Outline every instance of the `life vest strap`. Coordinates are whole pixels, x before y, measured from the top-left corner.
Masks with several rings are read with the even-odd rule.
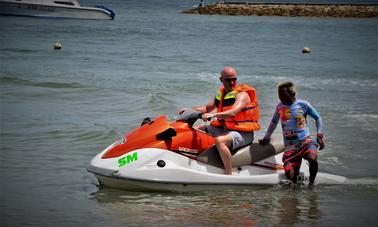
[[[226,122],[234,122],[238,123],[241,122],[239,123],[248,122],[259,122],[256,120],[219,120],[217,121]]]
[[[250,106],[252,107],[247,107],[242,110],[243,111],[251,110],[252,109],[258,107],[256,106]]]

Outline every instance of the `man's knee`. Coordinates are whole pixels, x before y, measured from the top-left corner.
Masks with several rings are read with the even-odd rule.
[[[215,138],[215,141],[217,145],[219,145],[223,144],[229,146],[230,146],[230,145],[232,141],[232,137],[229,135],[221,135],[223,136],[219,136]]]

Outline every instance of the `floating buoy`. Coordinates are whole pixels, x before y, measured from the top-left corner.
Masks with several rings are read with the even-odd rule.
[[[54,45],[54,49],[56,50],[60,50],[62,48],[62,44],[60,42],[56,42]]]
[[[305,47],[302,49],[302,53],[310,53],[311,51],[312,50],[308,47]]]

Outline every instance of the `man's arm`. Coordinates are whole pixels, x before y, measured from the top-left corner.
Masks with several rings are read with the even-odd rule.
[[[203,120],[207,120],[207,119],[216,117],[219,118],[224,118],[233,117],[243,110],[243,109],[250,101],[249,95],[245,92],[240,92],[242,93],[238,93],[234,104],[233,104],[232,108],[226,111],[214,113],[205,113],[202,118]],[[214,105],[215,107],[215,102]]]
[[[216,105],[215,107],[215,99],[211,100],[208,104],[200,106],[195,106],[190,109],[203,113],[205,113],[210,112],[215,109]],[[177,113],[180,114],[181,114],[188,110],[188,108],[183,108]]]
[[[209,103],[205,105],[192,107],[193,110],[198,111],[202,113],[208,113],[214,110],[216,106],[215,105],[215,99],[212,99]]]

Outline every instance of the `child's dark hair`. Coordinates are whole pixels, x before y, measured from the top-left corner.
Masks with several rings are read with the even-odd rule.
[[[296,94],[296,88],[293,82],[289,81],[283,81],[285,82],[280,82],[278,85],[278,90],[282,88],[287,88],[288,92],[294,97]]]

